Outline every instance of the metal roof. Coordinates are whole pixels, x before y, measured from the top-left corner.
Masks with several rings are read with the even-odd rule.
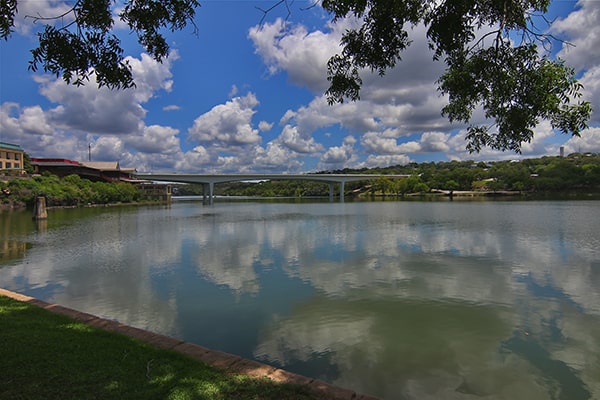
[[[18,151],[25,151],[18,145],[12,144],[4,142],[0,142],[0,148],[1,148]]]
[[[115,162],[80,162],[81,165],[90,168],[105,171],[118,171],[120,170],[118,161],[113,161]]]

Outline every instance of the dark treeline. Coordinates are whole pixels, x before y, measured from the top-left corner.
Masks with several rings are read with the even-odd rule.
[[[470,161],[461,161],[418,163],[381,168],[361,169],[346,169],[321,172],[341,174],[381,174],[385,175],[402,174],[411,176],[403,179],[379,178],[367,181],[347,183],[345,189],[347,194],[402,195],[412,193],[427,193],[438,190],[449,191],[475,191],[484,193],[509,191],[516,192],[558,193],[573,192],[600,192],[600,154],[592,153],[581,154],[577,153],[564,157],[546,157],[513,161],[480,162]],[[215,185],[216,195],[279,197],[283,196],[292,197],[328,196],[329,188],[327,184],[309,181],[282,180],[253,183],[237,182]],[[201,185],[177,185],[179,195],[202,195]]]

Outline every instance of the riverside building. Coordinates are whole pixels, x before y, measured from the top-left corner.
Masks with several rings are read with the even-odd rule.
[[[0,142],[0,172],[4,174],[9,173],[15,173],[20,174],[24,173],[24,150],[18,145],[2,142]]]

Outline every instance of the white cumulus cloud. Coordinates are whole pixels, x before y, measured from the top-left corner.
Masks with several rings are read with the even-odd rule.
[[[196,118],[193,125],[188,131],[188,139],[219,148],[227,148],[230,146],[241,146],[251,144],[259,143],[261,138],[257,129],[253,128],[252,122],[252,118],[256,111],[255,108],[259,103],[254,93],[250,93],[242,97],[236,97],[224,104],[220,104]]]

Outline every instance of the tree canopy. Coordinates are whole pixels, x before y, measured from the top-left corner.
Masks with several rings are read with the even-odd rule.
[[[440,111],[451,120],[467,124],[467,150],[478,153],[483,147],[520,152],[522,143],[532,141],[535,127],[544,119],[561,132],[578,136],[586,127],[592,111],[590,103],[582,100],[582,85],[577,81],[574,70],[561,61],[551,59],[549,49],[557,39],[536,27],[536,21],[543,19],[551,0],[323,0],[321,5],[337,20],[347,17],[357,17],[361,22],[357,28],[347,30],[341,41],[342,51],[328,61],[328,78],[330,85],[325,94],[330,104],[359,100],[362,83],[361,75],[367,70],[383,75],[401,61],[401,54],[411,43],[412,28],[421,24],[427,28],[427,38],[434,60],[444,62],[447,68],[437,82],[439,91],[448,96],[450,102]],[[31,16],[34,22],[47,20],[64,21],[60,26],[48,25],[38,34],[39,46],[33,50],[29,68],[34,71],[40,68],[63,78],[66,82],[81,86],[94,74],[98,85],[114,89],[128,88],[135,85],[119,39],[113,32],[114,21],[112,8],[116,0],[78,0],[63,15],[47,16]],[[169,47],[161,32],[165,30],[177,31],[194,22],[195,11],[200,5],[197,0],[128,0],[118,15],[138,36],[138,40],[155,60],[160,61],[168,57]],[[18,0],[1,0],[0,5],[0,38],[8,39],[14,27]],[[482,109],[488,122],[483,125],[471,124],[473,111]],[[289,7],[288,0],[273,1],[274,6],[285,3]]]
[[[99,87],[106,86],[111,89],[123,89],[135,86],[130,66],[125,59],[120,39],[113,33],[114,21],[112,7],[116,0],[76,0],[72,7],[60,15],[47,15],[25,16],[36,22],[61,21],[60,25],[46,24],[43,31],[38,33],[39,46],[33,50],[29,68],[35,72],[40,66],[46,71],[62,77],[67,83],[82,85],[94,74]],[[161,31],[167,29],[172,32],[182,29],[189,24],[193,25],[196,8],[200,6],[198,0],[128,0],[119,13],[119,18],[128,25],[132,32],[137,34],[139,42],[154,59],[160,62],[169,55],[169,47]],[[18,0],[1,0],[0,5],[0,38],[8,39],[15,26],[15,17],[18,7]]]
[[[323,0],[322,6],[333,14],[335,20],[350,16],[361,18],[362,24],[357,28],[346,31],[341,40],[342,52],[329,60],[328,67],[328,78],[330,86],[326,93],[330,104],[359,99],[362,84],[361,70],[369,69],[382,75],[401,60],[401,54],[411,43],[410,28],[422,24],[426,26],[428,43],[435,60],[443,60],[447,68],[438,81],[438,90],[449,97],[449,103],[441,110],[450,120],[469,124],[474,110],[481,107],[490,123],[486,125],[469,125],[467,135],[467,150],[478,153],[483,147],[520,152],[522,143],[531,141],[536,126],[543,120],[549,120],[554,128],[577,137],[586,126],[592,111],[590,102],[580,101],[582,86],[575,77],[575,71],[560,60],[551,60],[548,53],[556,38],[544,33],[536,27],[536,21],[543,19],[551,0]]]

